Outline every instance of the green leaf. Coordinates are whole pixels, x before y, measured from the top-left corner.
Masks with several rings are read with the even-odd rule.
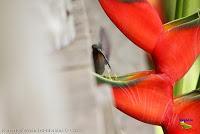
[[[199,81],[198,79],[197,89],[199,89],[200,87],[200,74],[199,77]]]
[[[200,55],[198,58],[191,68],[185,76],[176,84],[174,92],[174,95],[177,96],[190,92],[195,89],[197,88],[198,81],[200,73]]]
[[[200,12],[200,10],[197,11],[190,15],[176,20],[168,22],[169,23],[164,24],[165,31],[166,30],[168,30],[175,27],[183,25],[189,22],[191,22],[195,20],[200,18],[199,16]]]
[[[184,0],[177,0],[176,6],[176,10],[175,19],[178,19],[182,17],[183,15],[183,8]]]
[[[164,0],[164,4],[163,2],[164,6],[163,4],[165,16],[165,22],[167,22],[171,21],[175,19],[176,7],[177,0]]]
[[[197,11],[198,9],[199,11],[200,5],[200,0],[184,0],[183,10],[183,14],[181,15],[186,16]]]

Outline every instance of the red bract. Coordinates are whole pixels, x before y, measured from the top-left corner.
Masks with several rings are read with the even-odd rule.
[[[158,14],[153,10],[152,9],[151,5],[145,2],[122,2],[124,3],[114,0],[100,0],[100,2],[107,14],[119,29],[131,40],[139,46],[148,52],[152,52],[154,48],[159,36],[163,31],[163,29],[161,21],[159,18]]]
[[[135,77],[130,82],[124,77],[122,80],[120,77],[118,81],[126,81],[124,86],[113,86],[113,94],[117,108],[129,115],[137,119],[147,123],[154,124],[162,126],[166,134],[200,134],[200,129],[198,129],[200,122],[199,110],[200,102],[200,95],[199,90],[177,99],[173,99],[173,89],[174,83],[182,77],[189,69],[200,54],[200,25],[199,12],[183,19],[172,22],[164,25],[162,24],[158,14],[152,6],[147,1],[143,0],[100,0],[100,3],[106,13],[113,22],[132,42],[152,55],[156,67],[155,72],[149,73],[145,75]]]

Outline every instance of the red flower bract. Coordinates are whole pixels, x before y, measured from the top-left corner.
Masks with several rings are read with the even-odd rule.
[[[162,24],[158,14],[152,6],[145,0],[99,0],[101,5],[109,17],[113,22],[132,42],[152,55],[156,68],[154,73],[143,76],[138,75],[136,83],[121,87],[117,86],[113,86],[113,95],[116,103],[116,107],[125,113],[141,121],[162,126],[166,134],[200,134],[200,129],[198,129],[200,122],[200,116],[198,115],[200,112],[199,105],[200,107],[200,95],[199,90],[177,99],[173,99],[172,91],[175,82],[181,78],[189,69],[200,54],[200,21],[199,16],[190,21],[181,21],[176,23],[168,24],[168,28]],[[193,127],[187,129],[180,125],[181,119],[190,119],[192,122],[183,122],[189,124]]]
[[[163,31],[163,29],[161,21],[159,18],[158,14],[154,11],[150,4],[146,2],[142,2],[142,0],[138,0],[135,2],[120,2],[116,0],[100,0],[100,2],[107,14],[110,18],[121,31],[131,40],[139,46],[148,52],[152,52],[154,48],[159,36]]]

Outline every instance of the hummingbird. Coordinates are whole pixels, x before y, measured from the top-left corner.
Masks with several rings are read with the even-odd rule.
[[[104,28],[101,27],[100,30],[99,34],[100,40],[101,41],[97,44],[93,44],[92,47],[92,51],[94,67],[96,73],[101,75],[102,74],[104,73],[106,65],[111,69],[111,67],[108,60],[109,60],[110,54],[110,42]]]

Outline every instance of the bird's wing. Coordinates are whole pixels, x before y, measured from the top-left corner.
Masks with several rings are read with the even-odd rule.
[[[106,63],[109,67],[111,70],[111,66],[108,59],[107,58],[105,54],[102,50],[98,49],[100,50],[98,50],[103,57]]]

